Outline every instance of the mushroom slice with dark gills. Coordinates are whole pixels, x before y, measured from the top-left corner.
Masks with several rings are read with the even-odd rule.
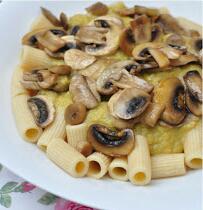
[[[103,28],[108,29],[108,31],[105,35],[104,37],[105,43],[101,44],[91,43],[93,44],[87,44],[85,47],[85,52],[86,52],[91,55],[100,56],[102,56],[112,54],[119,48],[119,43],[120,37],[122,30],[122,21],[119,19],[115,17],[107,16],[104,16],[97,18],[92,22],[90,24],[91,26],[95,26],[99,28]]]
[[[120,45],[119,43],[120,48],[126,55],[131,56],[132,56],[132,52],[135,46],[135,41],[132,30],[131,28],[127,28],[123,29],[123,30],[120,37]]]
[[[110,112],[114,117],[119,118],[126,120],[127,120],[138,117],[139,116],[145,111],[148,106],[150,102],[151,97],[149,94],[142,90],[135,88],[128,88],[121,91],[120,91],[111,97],[108,103],[108,105]]]
[[[139,44],[151,41],[151,33],[152,29],[151,24],[151,20],[145,15],[140,15],[142,16],[137,16],[134,20],[130,22],[132,30],[136,44]]]
[[[183,78],[186,86],[186,104],[188,108],[193,114],[197,116],[201,116],[202,114],[202,80],[201,76],[198,71],[190,71],[186,73]]]
[[[162,106],[165,108],[161,116],[161,119],[167,123],[171,125],[177,125],[181,123],[184,119],[186,115],[185,96],[185,92],[184,87],[182,83],[179,78],[173,77],[171,77],[160,81],[160,83],[155,87],[154,92],[154,96],[153,98],[154,102]]]
[[[26,89],[34,90],[47,89],[51,88],[56,82],[57,78],[57,74],[52,73],[46,69],[45,70],[41,69],[43,70],[34,70],[30,72],[27,72],[23,74],[23,80],[21,80],[21,82],[22,86]]]
[[[69,90],[74,102],[78,103],[82,103],[89,109],[96,107],[100,101],[100,97],[96,89],[96,85],[92,84],[95,82],[92,80],[84,76],[78,74],[73,76],[70,82],[69,89]]]
[[[151,40],[152,42],[156,42],[161,41],[163,32],[163,30],[160,25],[155,23],[156,24],[152,24],[151,29]]]
[[[89,127],[87,135],[87,139],[96,151],[101,152],[104,154],[114,157],[117,157],[127,155],[131,152],[134,147],[135,143],[134,132],[130,129],[116,130],[112,130],[108,128],[103,125],[98,124],[94,124]]]
[[[87,54],[87,53],[77,49],[71,49],[67,51],[66,51],[64,55],[64,60],[66,65],[70,66],[72,69],[76,70],[80,70],[85,68],[92,64],[96,61],[96,57],[92,55]]]
[[[125,88],[136,87],[146,91],[146,92],[150,92],[153,88],[153,85],[150,84],[144,80],[136,76],[130,74],[128,71],[136,71],[139,66],[137,63],[131,60],[125,60],[127,61],[122,61],[115,63],[111,65],[103,71],[99,78],[97,80],[97,89],[101,94],[106,95],[110,95],[117,91],[119,87],[120,88],[123,89]]]
[[[47,126],[53,122],[55,115],[55,110],[54,106],[52,102],[48,97],[44,96],[36,96],[29,98],[27,102],[28,106],[29,107],[31,111],[35,121],[37,125],[43,128],[47,127]]]

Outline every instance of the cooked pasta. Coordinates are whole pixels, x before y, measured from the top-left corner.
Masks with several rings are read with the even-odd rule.
[[[54,122],[47,127],[43,132],[43,133],[39,139],[37,145],[38,147],[44,151],[46,151],[47,147],[51,140],[51,139],[56,138],[65,138],[66,134],[65,129],[64,112],[65,110],[59,107],[56,107],[56,114]]]
[[[29,46],[24,45],[22,50],[21,61],[21,67],[22,67],[24,71],[29,71],[34,69],[38,69],[50,67],[52,65],[52,61],[48,55],[43,51],[39,49],[34,48]]]
[[[41,135],[42,133],[42,129],[36,125],[36,124],[33,117],[31,112],[28,107],[27,102],[28,97],[26,94],[22,94],[20,95],[19,95],[12,97],[12,106],[13,112],[15,119],[17,128],[19,132],[23,139],[27,141],[32,143],[36,143]]]
[[[199,125],[188,133],[183,140],[185,157],[185,164],[189,167],[194,169],[201,168],[202,168],[202,125],[200,122]]]
[[[103,154],[98,152],[94,152],[94,153],[87,157],[87,159],[89,163],[89,167],[88,171],[87,176],[92,177],[98,179],[102,178],[107,172],[108,170],[109,165],[111,161],[111,158]]]
[[[76,147],[78,143],[79,142],[83,141],[87,141],[87,131],[88,127],[86,123],[81,123],[83,124],[75,125],[66,125],[66,131],[68,143],[72,146],[76,148]]]
[[[151,157],[152,171],[152,179],[169,177],[176,176],[184,175],[186,173],[186,169],[184,163],[184,154],[182,153],[179,153],[175,154],[164,154],[156,155]]]
[[[22,69],[18,66],[15,70],[12,76],[11,87],[11,94],[12,96],[16,96],[21,94],[25,94],[27,93],[26,89],[22,86],[20,82],[22,79],[23,74]]]
[[[67,172],[74,177],[81,177],[85,176],[88,170],[88,163],[87,159],[76,150],[63,140],[64,139],[58,138],[53,138],[49,144],[47,148],[47,153],[46,153],[49,159],[51,160],[65,171]]]
[[[38,16],[31,26],[31,31],[40,29],[45,28],[54,28],[55,26],[42,14],[39,16]]]
[[[128,179],[128,166],[127,157],[121,157],[117,158],[114,158],[112,162],[110,164],[108,170],[109,175],[111,178],[123,181],[127,181]]]
[[[148,145],[146,138],[140,135],[136,135],[135,138],[136,143],[135,147],[132,152],[128,155],[128,169],[129,179],[133,184],[140,185],[145,185],[149,183],[151,179],[151,163]]]

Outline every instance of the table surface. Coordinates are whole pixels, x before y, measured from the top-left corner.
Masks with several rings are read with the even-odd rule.
[[[0,164],[0,210],[7,210],[5,209],[14,210],[22,210],[26,209],[33,210],[86,210],[94,210],[94,209],[69,201],[65,200],[54,195],[39,188],[17,176]]]

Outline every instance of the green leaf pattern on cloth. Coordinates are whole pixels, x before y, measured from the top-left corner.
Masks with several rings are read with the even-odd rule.
[[[8,208],[11,206],[11,196],[8,194],[0,194],[0,204],[5,207]]]
[[[58,198],[58,197],[50,193],[46,193],[37,201],[40,203],[45,205],[49,205],[55,203],[57,198]]]
[[[3,167],[0,163],[0,173]]]

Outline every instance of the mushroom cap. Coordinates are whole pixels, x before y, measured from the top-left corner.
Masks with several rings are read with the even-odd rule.
[[[160,105],[165,107],[164,111],[162,114],[161,119],[165,121],[167,123],[171,125],[177,125],[181,123],[184,119],[186,115],[186,108],[184,100],[185,100],[185,94],[184,87],[182,83],[179,78],[173,77],[171,77],[160,81],[160,83],[155,87],[154,92],[154,96],[153,98],[154,102],[160,104]]]
[[[135,88],[128,88],[116,93],[116,96],[112,96],[109,101],[108,104],[108,105],[110,112],[114,117],[123,119],[127,120],[138,117],[139,116],[145,111],[149,104],[151,98],[149,94],[142,90]]]
[[[90,22],[90,24],[99,28],[107,28],[108,30],[108,31],[105,35],[105,43],[101,44],[94,44],[96,43],[90,44],[85,46],[85,52],[86,52],[91,55],[100,56],[102,56],[112,54],[119,48],[119,42],[123,24],[121,20],[119,18],[108,16],[104,16],[94,19],[94,21]]]
[[[52,102],[48,97],[44,96],[37,95],[37,96],[32,97],[28,99],[27,104],[28,102],[28,107],[29,107],[31,111],[35,121],[38,126],[44,128],[46,127],[53,122],[55,115],[55,110],[54,106]]]
[[[76,70],[80,70],[85,68],[90,65],[96,61],[96,58],[92,55],[90,55],[80,50],[76,49],[71,49],[67,51],[66,51],[64,55],[64,60],[66,65],[70,66],[72,69]]]
[[[87,135],[87,139],[91,144],[96,151],[101,152],[104,154],[114,157],[118,157],[120,156],[127,155],[131,152],[134,147],[135,142],[134,135],[133,131],[130,129],[124,129],[119,131],[111,130],[106,127],[103,125],[98,124],[94,124],[89,127]]]

